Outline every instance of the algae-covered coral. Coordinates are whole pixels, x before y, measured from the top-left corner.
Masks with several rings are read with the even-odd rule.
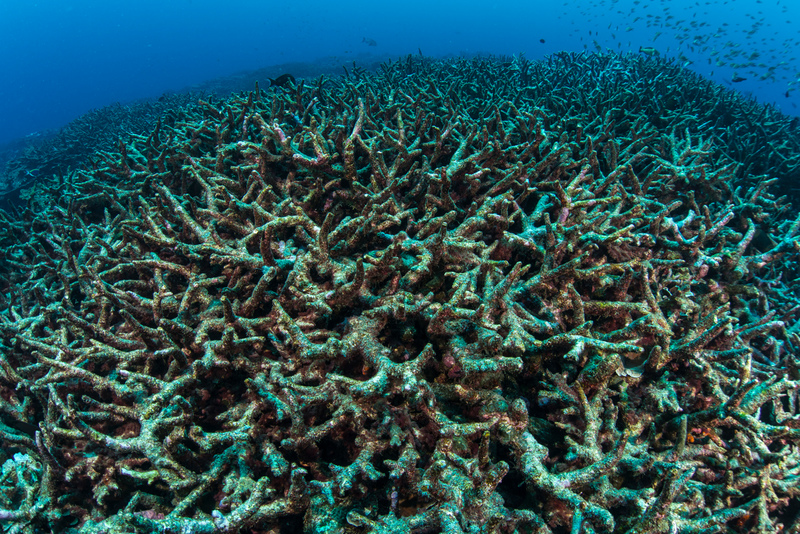
[[[726,117],[754,117],[751,105],[654,59],[560,55],[538,64],[485,58],[436,61],[416,57],[308,85],[244,94],[186,111],[183,118],[102,154],[87,169],[37,185],[24,212],[3,219],[2,248],[0,521],[9,531],[140,532],[711,532],[796,530],[800,465],[797,266],[799,220],[775,184],[798,170],[799,152],[788,138],[789,121],[767,108],[751,136],[735,125],[702,121],[702,108]],[[736,148],[769,145],[761,154]]]

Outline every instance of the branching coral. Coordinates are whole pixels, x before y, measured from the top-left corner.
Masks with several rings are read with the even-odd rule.
[[[600,83],[566,115],[514,87],[503,62],[459,59],[457,72],[446,64],[410,57],[373,75],[271,93],[256,90],[197,110],[56,183],[41,185],[48,208],[5,221],[0,326],[3,464],[1,518],[21,533],[45,529],[90,533],[144,531],[177,532],[711,532],[736,528],[775,533],[792,520],[785,512],[797,506],[798,484],[797,261],[799,225],[768,177],[749,175],[679,116],[668,130],[654,128],[656,119],[619,105],[598,116],[596,105],[610,88]],[[579,59],[602,69],[621,59],[599,56]]]

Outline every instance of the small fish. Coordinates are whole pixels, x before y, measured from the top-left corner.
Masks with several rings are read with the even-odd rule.
[[[540,38],[539,41],[540,43],[544,44],[546,42],[544,38]]]
[[[643,47],[639,46],[639,52],[649,56],[652,56],[659,55],[659,53],[655,48],[651,47]]]
[[[364,37],[363,39],[362,37],[362,43],[364,43],[368,45],[369,46],[377,46],[377,42],[373,39]]]
[[[737,83],[745,81],[748,78],[741,77],[737,75],[735,75],[731,78],[731,82],[733,83]]]
[[[296,81],[293,75],[287,73],[279,76],[276,79],[268,78],[270,82],[270,87],[277,86],[285,87],[290,81],[292,85],[296,85]]]

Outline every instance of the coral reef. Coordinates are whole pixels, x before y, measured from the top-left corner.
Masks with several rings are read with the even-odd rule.
[[[781,137],[789,120],[772,119],[769,151],[738,153],[731,147],[756,145],[770,125],[746,137],[739,126],[705,124],[691,109],[748,108],[728,95],[671,105],[669,90],[657,102],[642,97],[662,85],[670,88],[669,65],[654,58],[558,55],[543,63],[482,58],[435,61],[417,56],[384,65],[375,75],[356,69],[342,79],[242,94],[189,109],[183,118],[97,156],[92,167],[37,183],[19,217],[4,215],[0,238],[0,520],[9,532],[412,532],[669,533],[796,530],[800,476],[798,240],[800,220],[776,184],[798,169],[800,158]]]
[[[20,190],[43,178],[67,174],[72,170],[85,166],[91,158],[102,152],[112,152],[119,149],[119,142],[127,141],[129,134],[141,134],[151,131],[159,121],[171,124],[200,98],[200,93],[163,94],[158,100],[143,100],[124,106],[118,103],[88,112],[55,132],[38,132],[16,143],[15,149],[4,150],[0,147],[0,208],[8,210],[24,204],[20,199]]]
[[[160,121],[164,125],[170,126],[193,112],[192,108],[201,99],[211,102],[218,97],[226,97],[232,93],[251,89],[256,82],[286,72],[310,78],[322,75],[330,76],[342,72],[341,62],[332,58],[324,58],[312,63],[288,63],[240,73],[195,84],[182,91],[165,93],[157,98],[148,98],[122,104],[117,103],[89,111],[58,130],[36,132],[24,138],[0,146],[0,209],[12,210],[16,207],[24,205],[24,199],[20,200],[20,190],[43,178],[66,174],[75,169],[86,166],[100,152],[112,152],[118,150],[119,141],[127,143],[131,135],[148,135]],[[366,68],[373,70],[379,63],[369,55],[353,62],[353,68],[362,70]]]

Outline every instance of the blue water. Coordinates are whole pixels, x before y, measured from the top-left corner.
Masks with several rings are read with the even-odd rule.
[[[91,109],[181,89],[204,80],[266,66],[332,56],[344,64],[366,57],[395,57],[420,51],[433,56],[484,53],[511,55],[522,53],[532,60],[557,51],[638,51],[640,47],[652,47],[691,69],[797,116],[800,112],[800,41],[795,33],[800,19],[800,0],[711,0],[699,3],[686,0],[611,0],[542,2],[526,1],[409,1],[378,4],[373,1],[142,0],[24,1],[0,1],[0,143],[64,124]],[[746,80],[734,84],[730,80],[735,76]],[[375,46],[369,46],[364,38],[375,40]]]

